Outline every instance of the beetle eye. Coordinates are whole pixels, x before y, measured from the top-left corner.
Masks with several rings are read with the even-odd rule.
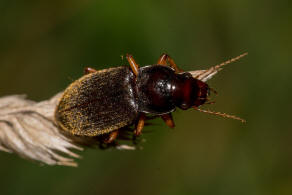
[[[191,74],[188,72],[184,72],[179,74],[183,75],[186,79],[193,78]]]

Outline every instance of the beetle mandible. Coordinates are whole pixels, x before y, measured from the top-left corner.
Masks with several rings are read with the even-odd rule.
[[[206,103],[212,90],[204,81],[219,71],[222,66],[232,62],[246,55],[245,53],[208,70],[185,72],[181,70],[170,56],[166,54],[162,54],[156,64],[142,67],[139,67],[132,56],[127,53],[126,57],[131,67],[124,66],[100,70],[99,71],[92,68],[84,68],[85,75],[71,84],[65,91],[56,108],[55,117],[57,124],[62,129],[74,135],[87,136],[95,136],[109,134],[105,143],[111,143],[116,139],[120,128],[130,125],[136,122],[136,126],[134,132],[136,136],[140,135],[144,126],[147,114],[159,116],[165,121],[166,125],[172,128],[175,126],[171,112],[173,112],[177,107],[184,110],[194,108],[200,111],[244,121],[238,117],[222,113],[199,109],[198,107]]]

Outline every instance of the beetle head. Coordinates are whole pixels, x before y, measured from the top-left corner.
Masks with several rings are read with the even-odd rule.
[[[198,107],[203,104],[208,100],[208,96],[210,95],[210,89],[208,85],[206,83],[192,77],[193,76],[189,73],[185,72],[186,73],[178,74],[178,81],[176,82],[174,91],[173,95],[174,101],[176,106],[184,110],[185,110],[191,107]]]

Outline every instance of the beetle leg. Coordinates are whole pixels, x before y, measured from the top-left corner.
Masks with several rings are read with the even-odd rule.
[[[135,136],[137,136],[141,135],[142,131],[142,130],[144,127],[145,122],[146,118],[146,115],[143,113],[141,113],[139,117],[139,121],[138,122],[135,130],[134,131]]]
[[[85,67],[84,70],[84,74],[88,74],[96,72],[97,70],[94,69],[89,67]]]
[[[168,127],[172,128],[176,127],[175,126],[172,115],[171,113],[167,113],[169,114],[165,114],[160,117],[164,120],[164,121]]]
[[[105,143],[109,144],[110,143],[111,143],[117,138],[118,134],[118,130],[110,132],[109,136],[105,141]]]
[[[166,65],[170,64],[168,65],[173,68],[177,74],[178,73],[182,72],[184,71],[177,67],[177,66],[173,59],[168,55],[164,53],[160,56],[160,57],[157,63],[159,65]]]
[[[130,65],[133,72],[137,77],[138,75],[138,71],[139,67],[138,64],[137,64],[132,56],[133,55],[127,54],[126,53],[126,57]]]

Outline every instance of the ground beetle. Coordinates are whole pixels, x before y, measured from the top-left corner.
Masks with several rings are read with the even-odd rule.
[[[106,69],[98,71],[91,68],[85,68],[85,75],[70,85],[65,91],[57,107],[55,115],[57,123],[63,130],[69,132],[74,135],[87,136],[95,136],[109,134],[104,143],[110,143],[114,141],[118,135],[119,129],[136,122],[136,127],[133,133],[137,136],[141,134],[146,118],[146,114],[150,114],[161,117],[169,127],[173,128],[174,124],[171,113],[177,107],[184,110],[194,108],[200,111],[244,121],[236,116],[229,115],[222,113],[199,109],[198,107],[208,102],[208,96],[212,90],[204,81],[219,71],[221,67],[246,55],[246,53],[223,63],[210,70],[185,72],[178,68],[173,59],[168,54],[162,54],[156,65],[150,65],[139,68],[132,55],[125,55],[131,67],[124,66]]]

